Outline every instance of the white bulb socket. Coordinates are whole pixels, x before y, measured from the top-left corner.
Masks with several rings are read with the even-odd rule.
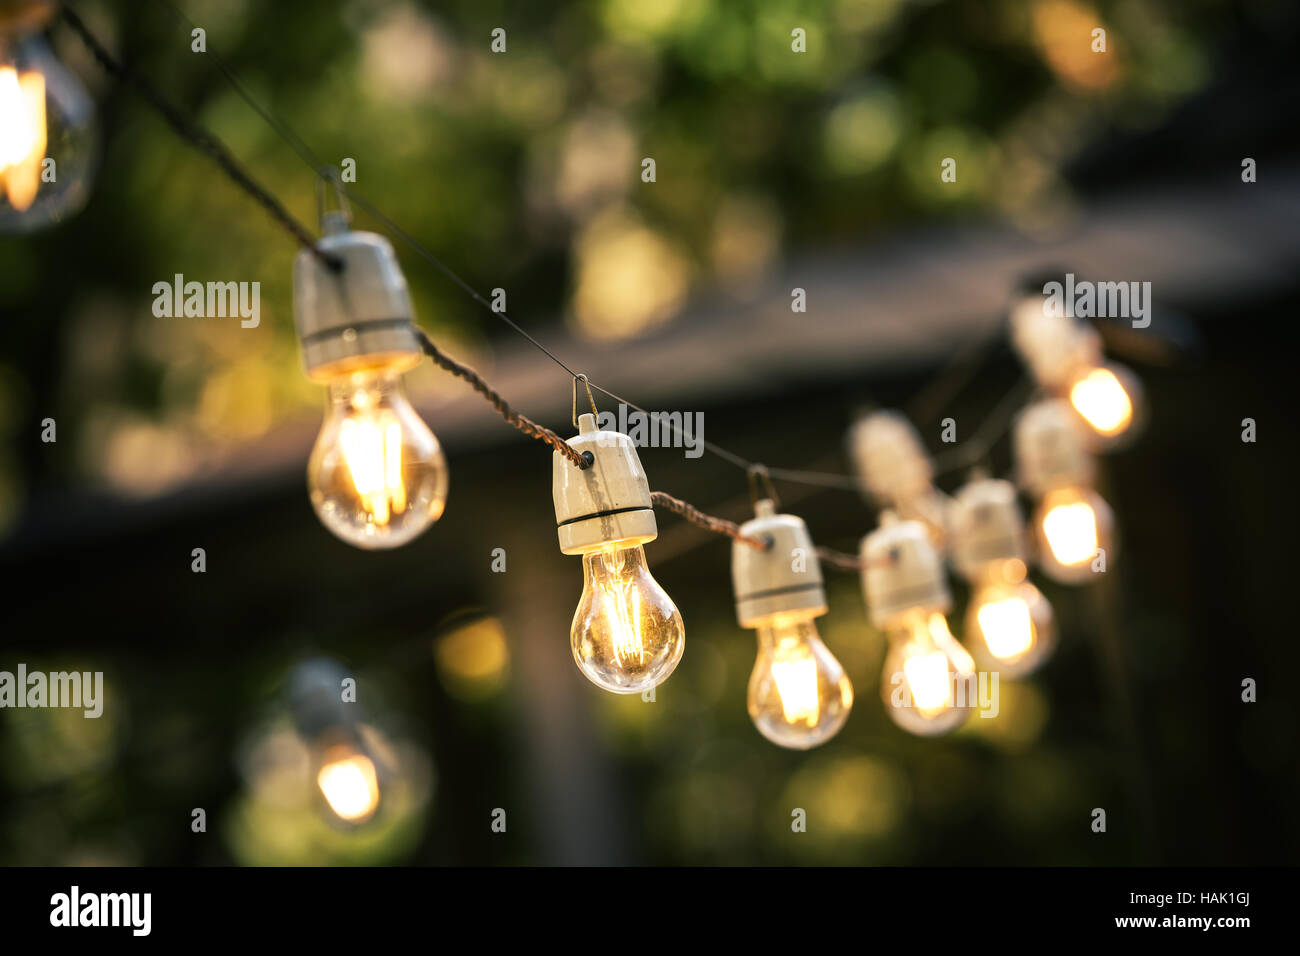
[[[866,416],[851,426],[849,440],[851,456],[865,494],[878,502],[892,504],[923,499],[931,493],[933,476],[932,465],[916,430],[906,418],[897,411],[884,410]]]
[[[1089,441],[1082,424],[1067,401],[1060,399],[1047,399],[1029,406],[1020,416],[1015,425],[1013,439],[1019,484],[1039,498],[1056,487],[1090,485],[1094,476],[1094,464]]]
[[[401,372],[419,363],[423,354],[412,324],[414,312],[408,286],[390,243],[377,233],[347,231],[336,219],[329,222],[326,235],[317,242],[318,248],[341,262],[342,268],[335,273],[308,250],[299,251],[294,266],[294,313],[308,378],[323,383],[350,372],[382,367]]]
[[[860,551],[863,585],[872,625],[880,629],[888,629],[905,614],[919,608],[947,613],[951,605],[951,597],[946,581],[942,560],[924,524],[914,520],[899,520],[890,512],[884,512],[880,527],[863,538]]]
[[[998,479],[979,478],[972,481],[957,492],[948,510],[950,551],[954,566],[967,580],[975,581],[990,562],[1014,559],[1026,561],[1025,528],[1014,484]]]
[[[598,429],[594,415],[584,413],[578,420],[579,434],[567,442],[579,454],[588,453],[593,457],[589,468],[581,469],[559,452],[553,453],[553,496],[560,549],[564,554],[580,554],[612,546],[629,547],[646,543],[657,538],[657,527],[647,478],[632,440],[621,432]]]
[[[739,532],[746,537],[758,539],[768,543],[764,551],[740,541],[733,542],[731,569],[737,616],[741,628],[753,628],[763,626],[779,615],[795,613],[811,618],[825,613],[828,609],[820,565],[806,525],[802,519],[793,515],[776,513],[774,501],[762,498],[755,506],[756,517],[740,525]]]

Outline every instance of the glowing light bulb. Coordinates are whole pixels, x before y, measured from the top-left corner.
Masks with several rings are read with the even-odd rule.
[[[951,635],[944,614],[935,611],[918,608],[903,616],[888,632],[890,648],[886,655],[881,684],[882,696],[891,719],[904,730],[921,735],[935,735],[948,732],[963,724],[976,704],[975,663],[972,657]]]
[[[379,806],[380,796],[378,777],[374,763],[369,757],[347,746],[336,746],[326,752],[317,775],[317,785],[332,811],[341,819],[350,823],[359,823],[371,817]]]
[[[1066,487],[1047,492],[1038,508],[1035,519],[1036,532],[1039,542],[1039,562],[1045,574],[1063,583],[1078,583],[1090,578],[1094,571],[1093,565],[1101,550],[1108,553],[1114,551],[1111,535],[1113,521],[1110,509],[1103,499],[1092,490],[1082,487]]]
[[[87,197],[98,140],[91,101],[75,77],[55,59],[39,35],[30,35],[13,45],[11,56],[0,53],[0,232],[13,234],[55,223],[79,209]]]
[[[748,685],[747,704],[751,719],[764,737],[781,746],[797,749],[807,749],[821,744],[836,734],[847,720],[853,701],[852,685],[839,663],[823,643],[811,618],[791,616],[757,628],[758,654]]]
[[[1114,364],[1089,367],[1075,377],[1067,390],[1072,407],[1097,436],[1103,445],[1110,445],[1122,438],[1133,426],[1138,416],[1141,390],[1135,375],[1122,367]]]
[[[347,373],[330,382],[327,415],[309,461],[308,474],[313,507],[326,528],[348,543],[368,549],[397,547],[417,537],[442,515],[447,494],[448,470],[439,442],[408,402],[398,374],[390,370],[381,369]]]
[[[992,669],[1009,678],[1023,677],[1037,669],[1050,655],[1055,645],[1055,624],[1051,606],[1035,586],[1026,580],[1026,568],[1021,560],[1011,559],[993,564],[973,593],[967,613],[966,634],[977,655]]]
[[[649,573],[642,545],[620,546],[614,543],[583,554],[584,588],[571,628],[571,646],[576,663],[589,680],[606,690],[623,694],[641,693],[665,681],[680,661],[684,647],[684,627],[681,615],[671,599]]]

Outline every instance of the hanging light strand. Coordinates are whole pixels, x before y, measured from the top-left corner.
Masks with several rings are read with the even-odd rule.
[[[116,59],[91,32],[77,14],[65,5],[59,13],[107,73],[134,86],[182,139],[213,160],[228,178],[256,200],[297,243],[337,274],[343,262],[322,249],[310,231],[290,213],[272,193],[255,180],[217,136],[182,113],[148,80]],[[345,187],[335,168],[322,162],[291,126],[256,100],[222,57],[212,51],[212,57],[230,86],[293,150],[319,179],[332,186],[340,197],[368,212],[418,255],[550,359],[569,376],[636,411],[649,414],[644,408],[576,372],[552,351],[491,303],[438,257],[371,202]],[[442,352],[425,332],[415,330],[423,352],[441,369],[466,381],[495,408],[505,421],[525,434],[545,443],[581,469],[590,468],[591,458],[576,451],[554,431],[517,412],[479,373]],[[709,453],[751,474],[758,470],[773,479],[811,486],[857,492],[861,489],[856,477],[838,473],[764,466],[707,440],[702,445]],[[675,512],[700,527],[764,550],[768,544],[741,534],[736,523],[706,513],[687,502],[663,492],[653,492],[653,504]],[[980,459],[1007,426],[1000,409],[1013,397],[1010,393],[977,432],[977,437],[991,425],[1001,427],[981,442],[971,439],[971,450],[961,449],[960,460],[941,469],[947,472]],[[863,567],[859,557],[818,546],[817,556],[836,571],[859,572]],[[181,21],[190,22],[181,10],[166,0],[161,0]]]

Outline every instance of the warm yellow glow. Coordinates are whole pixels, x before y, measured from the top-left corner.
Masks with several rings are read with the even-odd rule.
[[[817,723],[821,710],[818,689],[818,667],[810,647],[803,641],[789,640],[778,645],[771,667],[772,676],[776,686],[785,720],[789,724],[803,723],[811,726]]]
[[[46,146],[45,87],[44,78],[40,73],[28,72],[20,76],[13,67],[0,67],[0,197],[7,195],[9,203],[17,210],[26,210],[34,200],[40,181],[41,166]]]
[[[1070,400],[1077,412],[1101,435],[1109,437],[1121,433],[1131,424],[1133,416],[1133,404],[1130,396],[1117,376],[1107,368],[1099,367],[1093,369],[1074,383],[1070,391]]]
[[[345,821],[354,822],[364,820],[373,814],[379,803],[379,790],[377,776],[373,762],[363,754],[347,751],[322,765],[317,777],[318,786],[334,813]]]
[[[948,703],[950,691],[949,670],[947,656],[940,651],[914,653],[906,659],[903,666],[904,672],[911,694],[913,705],[924,712],[930,713],[943,708]]]
[[[625,574],[601,580],[598,584],[604,591],[602,606],[605,612],[606,622],[614,656],[619,666],[641,665],[645,658],[645,648],[641,629],[640,594],[633,579]],[[616,553],[610,560],[620,565],[624,564],[621,555]]]
[[[616,693],[639,693],[660,683],[673,671],[682,654],[684,631],[679,611],[648,571],[642,546],[635,544],[629,547],[612,546],[583,555],[584,589],[570,632],[573,656],[585,675],[599,686]]]
[[[395,414],[384,408],[376,414],[359,414],[350,416],[342,422],[339,437],[342,451],[362,506],[376,525],[387,525],[391,514],[401,514],[406,510],[407,500],[402,473],[402,430]]]
[[[1014,659],[1021,655],[1032,646],[1034,639],[1034,628],[1027,603],[1018,596],[986,602],[978,608],[977,616],[980,629],[990,653],[999,660]]]
[[[1092,559],[1098,547],[1098,538],[1096,514],[1091,506],[1085,502],[1075,502],[1070,504],[1058,505],[1050,509],[1042,518],[1042,530],[1055,560],[1061,565],[1068,567],[1078,566]]]

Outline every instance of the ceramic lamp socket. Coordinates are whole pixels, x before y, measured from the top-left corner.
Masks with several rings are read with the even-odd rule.
[[[422,351],[412,323],[414,313],[408,288],[390,243],[378,234],[348,231],[335,225],[318,243],[319,249],[343,263],[340,271],[334,272],[307,250],[300,251],[295,261],[294,278],[295,319],[308,377],[323,382],[349,372],[381,367],[402,371],[420,362]]]
[[[598,429],[593,414],[583,414],[578,420],[579,434],[567,442],[576,452],[592,454],[591,466],[582,470],[558,451],[553,454],[553,496],[560,548],[564,554],[580,554],[610,546],[630,547],[654,540],[658,533],[648,482],[632,440],[624,433]]]
[[[889,512],[882,514],[882,525],[863,539],[860,554],[863,566],[863,584],[871,622],[876,628],[887,629],[906,613],[917,608],[946,612],[950,608],[951,598],[946,582],[942,560],[923,524],[919,521],[899,520]]]
[[[850,453],[865,493],[877,502],[892,503],[922,499],[929,494],[933,476],[931,463],[917,432],[905,417],[895,411],[879,411],[862,418],[850,430]]]
[[[1016,422],[1013,439],[1019,483],[1036,496],[1041,496],[1054,488],[1069,485],[1090,485],[1094,474],[1094,466],[1087,435],[1068,402],[1060,399],[1048,399],[1032,405],[1024,411]]]
[[[739,541],[732,543],[732,577],[738,621],[741,627],[754,628],[761,626],[776,616],[793,612],[810,618],[826,613],[827,605],[820,565],[810,536],[803,520],[796,516],[776,513],[774,502],[764,498],[755,505],[756,517],[739,526],[741,535],[770,542],[765,551]]]
[[[969,580],[975,580],[988,562],[1015,559],[1025,561],[1024,524],[1013,483],[998,479],[976,479],[964,486],[955,496],[949,508],[949,541],[954,567]]]

